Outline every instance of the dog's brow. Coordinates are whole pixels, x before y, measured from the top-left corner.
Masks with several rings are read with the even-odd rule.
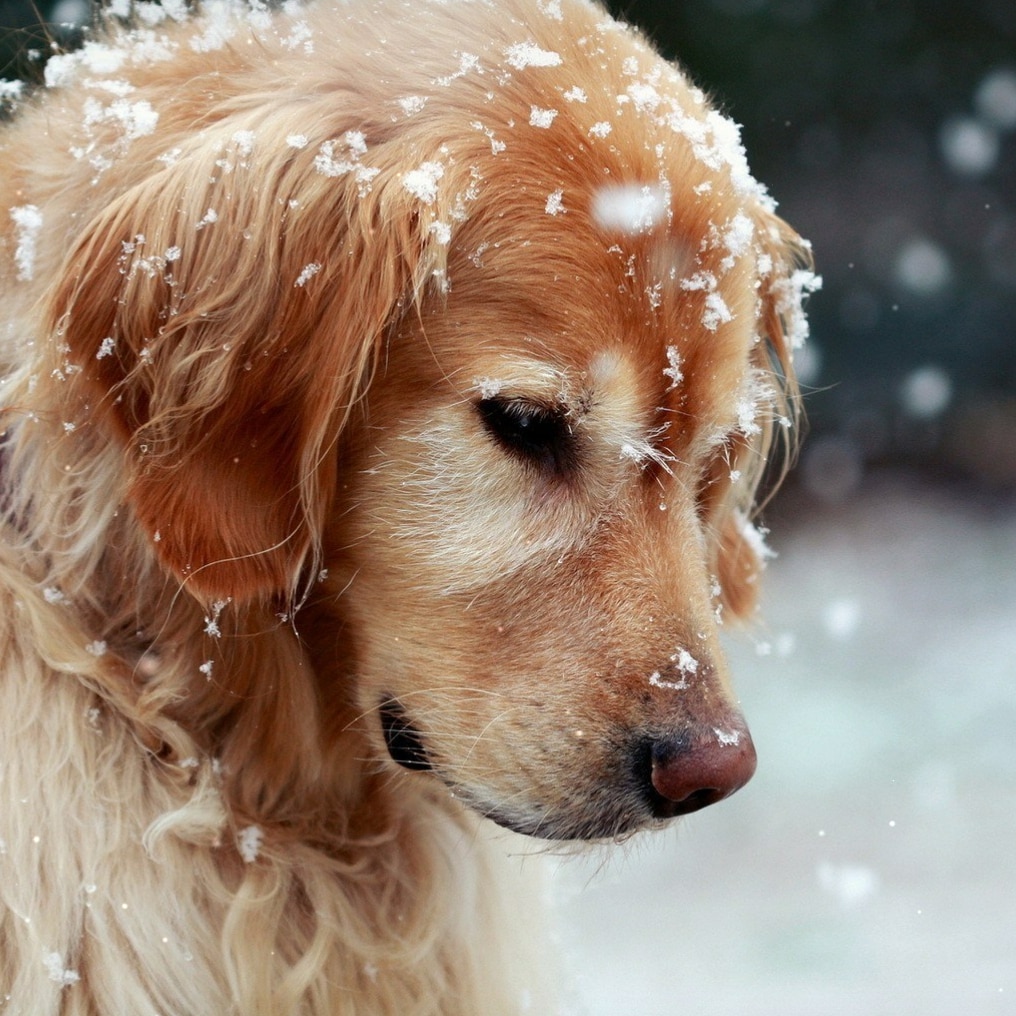
[[[492,398],[497,396],[526,398],[536,401],[568,405],[581,403],[579,392],[580,387],[570,371],[540,360],[505,358],[491,365],[490,372],[473,377],[471,390],[484,398]]]

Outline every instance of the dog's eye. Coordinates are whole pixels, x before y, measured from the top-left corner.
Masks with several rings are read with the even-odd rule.
[[[524,401],[496,398],[488,398],[478,401],[477,408],[486,430],[505,451],[518,458],[536,465],[543,469],[563,473],[574,465],[575,454],[574,439],[563,412]]]

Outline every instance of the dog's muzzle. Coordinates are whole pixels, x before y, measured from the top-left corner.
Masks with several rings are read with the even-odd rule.
[[[612,776],[563,796],[560,800],[518,809],[505,807],[502,800],[477,795],[471,787],[435,765],[421,733],[398,700],[388,696],[379,703],[378,712],[386,748],[392,760],[410,772],[433,772],[452,790],[459,801],[492,821],[516,832],[546,839],[591,840],[624,836],[652,824],[688,814],[727,798],[749,781],[756,767],[756,751],[744,720],[736,710],[722,714],[722,723],[693,722],[676,731],[628,736],[626,748],[619,750]]]

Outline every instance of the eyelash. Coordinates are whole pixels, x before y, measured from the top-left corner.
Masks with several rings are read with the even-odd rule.
[[[565,474],[576,466],[576,449],[574,436],[563,412],[521,400],[493,398],[479,400],[476,406],[486,431],[505,452],[521,461],[533,465],[546,472]]]

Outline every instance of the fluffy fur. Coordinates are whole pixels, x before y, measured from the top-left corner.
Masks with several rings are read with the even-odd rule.
[[[136,21],[49,63],[48,86],[27,97],[0,137],[0,330],[3,489],[0,513],[0,994],[5,1012],[25,1014],[354,1014],[470,1016],[554,1011],[531,961],[533,912],[521,903],[485,816],[514,831],[559,840],[619,838],[730,793],[751,774],[755,758],[727,682],[717,622],[752,612],[762,549],[747,518],[774,433],[790,427],[794,401],[791,347],[801,334],[799,245],[748,173],[734,127],[635,33],[583,0],[352,0],[278,11],[211,4],[198,14],[139,4]]]

